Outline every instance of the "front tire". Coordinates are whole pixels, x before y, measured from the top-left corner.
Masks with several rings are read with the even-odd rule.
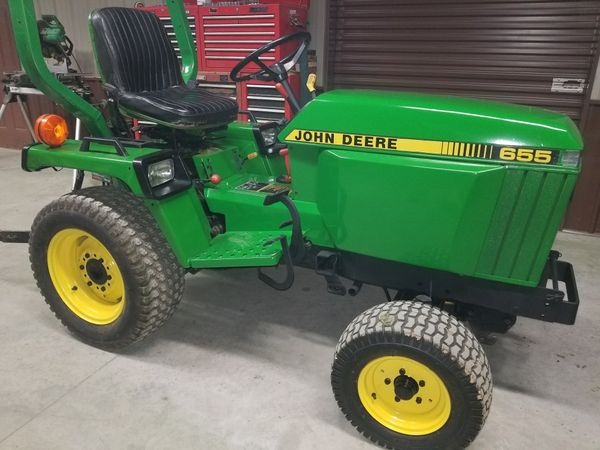
[[[340,337],[333,364],[331,380],[335,398],[346,418],[365,436],[381,446],[392,449],[434,450],[465,448],[474,440],[486,420],[492,400],[492,381],[490,368],[483,350],[476,338],[464,325],[448,314],[429,305],[417,302],[388,302],[369,309],[355,318]]]
[[[71,332],[86,343],[109,350],[119,349],[144,338],[154,332],[171,317],[183,294],[185,273],[149,212],[141,201],[128,192],[106,187],[92,187],[68,194],[52,202],[40,212],[33,223],[29,245],[31,266],[40,291],[53,312]]]

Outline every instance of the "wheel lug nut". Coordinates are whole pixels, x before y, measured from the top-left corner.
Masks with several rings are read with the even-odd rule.
[[[84,266],[82,265],[79,266],[80,270],[84,270]]]
[[[416,399],[416,403],[419,404],[423,403],[422,402],[422,398],[421,397],[417,397]]]
[[[87,284],[88,286],[92,286],[92,282],[90,281],[88,281]]]
[[[371,395],[373,399],[376,399],[377,398],[376,393],[372,393]]]
[[[401,374],[399,375],[405,375],[406,372],[405,369],[401,368],[403,369],[400,369],[399,373]]]
[[[425,381],[424,380],[420,380],[419,382],[419,386],[422,387],[426,386],[425,385]]]
[[[400,398],[397,396],[396,395],[395,400],[396,402],[400,402]]]
[[[384,381],[386,385],[389,385],[391,382],[392,381],[388,378],[387,377]]]

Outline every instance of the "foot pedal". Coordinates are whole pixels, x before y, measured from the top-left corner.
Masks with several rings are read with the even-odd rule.
[[[258,278],[269,286],[277,290],[283,291],[288,289],[293,285],[295,276],[294,273],[293,263],[286,237],[282,235],[264,243],[264,246],[269,246],[279,241],[282,247],[282,259],[285,265],[286,275],[284,281],[277,281],[262,271],[262,269],[258,267]]]
[[[342,296],[346,295],[346,289],[337,274],[337,267],[340,254],[329,251],[323,250],[316,255],[316,265],[315,269],[317,274],[322,275],[325,279],[327,283],[327,289],[329,293]]]

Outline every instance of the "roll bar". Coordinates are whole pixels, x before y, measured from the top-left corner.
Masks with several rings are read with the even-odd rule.
[[[38,32],[37,19],[33,0],[8,0],[9,11],[18,54],[22,66],[34,85],[54,102],[81,120],[92,135],[96,137],[111,137],[112,133],[100,111],[65,86],[51,73],[46,64],[43,56]],[[197,57],[184,5],[182,0],[168,0],[167,4],[182,57],[182,75],[185,82],[196,79],[197,73]]]

